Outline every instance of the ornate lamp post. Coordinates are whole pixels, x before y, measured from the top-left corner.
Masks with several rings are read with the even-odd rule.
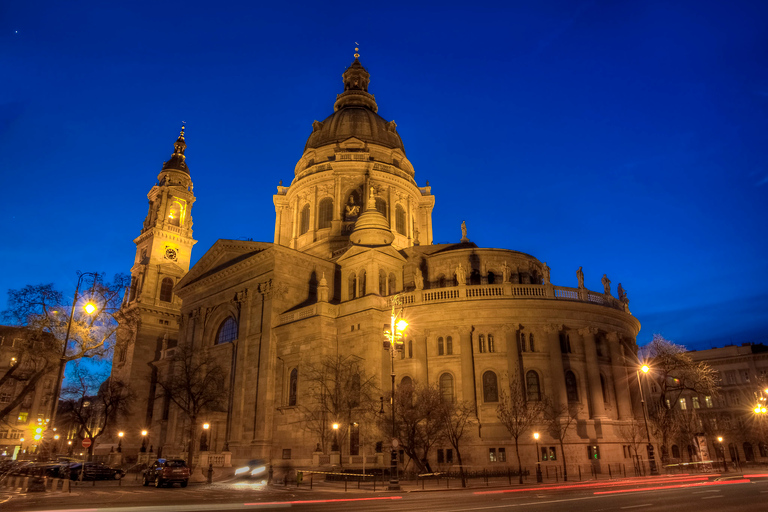
[[[99,274],[92,272],[86,272],[79,275],[75,291],[70,315],[68,321],[66,334],[62,349],[62,353],[59,364],[58,377],[55,383],[52,402],[49,428],[54,429],[55,424],[60,392],[64,376],[64,372],[66,364],[66,357],[70,332],[78,298],[79,288],[85,276],[92,276],[94,280],[94,288]],[[85,312],[90,315],[94,313],[97,309],[96,305],[89,301],[84,307]]]
[[[723,437],[718,435],[717,439],[720,446],[719,447],[719,451],[721,452],[723,459],[723,472],[727,471],[727,464],[724,449],[723,441]]]
[[[340,426],[339,423],[335,422],[332,424],[332,428],[334,432],[334,438],[333,442],[332,451],[339,451],[338,436],[338,431]]]
[[[533,436],[536,442],[537,465],[536,466],[536,475],[537,483],[541,483],[543,480],[540,464],[539,449],[538,440],[540,436],[538,432],[534,432]]]
[[[124,432],[120,431],[118,434],[119,440],[117,448],[117,452],[120,453],[122,452],[122,439],[124,436]]]
[[[397,448],[399,443],[396,437],[395,404],[395,372],[394,368],[395,354],[398,349],[403,343],[402,339],[404,331],[408,327],[408,323],[402,317],[403,312],[402,303],[400,296],[396,294],[391,299],[392,303],[390,330],[385,332],[385,336],[388,340],[384,342],[384,347],[389,349],[391,358],[391,403],[392,425],[392,435],[390,461],[390,479],[388,490],[400,490],[398,472],[398,465]]]
[[[211,425],[206,421],[202,426],[203,431],[201,435],[200,444],[200,451],[208,451],[208,431]]]
[[[651,442],[650,433],[648,423],[648,413],[644,398],[644,394],[641,381],[640,380],[640,374],[641,370],[645,375],[650,371],[650,367],[644,363],[638,370],[636,370],[641,400],[641,405],[643,412],[645,426],[647,437],[647,449],[649,460],[650,475],[659,475],[654,456],[654,448]]]
[[[142,440],[142,444],[140,450],[142,453],[146,452],[146,440],[148,433],[149,432],[145,429],[141,431]]]

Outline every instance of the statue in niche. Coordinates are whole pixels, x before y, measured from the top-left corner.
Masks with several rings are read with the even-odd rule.
[[[355,204],[354,196],[350,195],[348,203],[345,208],[346,219],[349,220],[358,216],[360,210],[360,206]]]
[[[611,281],[607,278],[607,274],[604,274],[604,275],[601,281],[604,287],[604,293],[607,295],[611,295],[610,287],[611,283]]]
[[[456,269],[455,273],[457,281],[459,285],[465,285],[466,283],[466,272],[464,268],[461,263],[460,263]]]
[[[584,275],[581,266],[577,271],[578,288],[583,289],[584,287]]]
[[[506,260],[502,265],[502,282],[505,283],[509,282],[510,276],[510,267],[507,263]]]
[[[544,262],[544,266],[543,270],[544,276],[543,280],[543,284],[550,284],[550,266],[549,268],[546,262]]]
[[[417,269],[415,273],[415,285],[417,290],[422,290],[424,286],[424,281],[423,276],[421,271]]]

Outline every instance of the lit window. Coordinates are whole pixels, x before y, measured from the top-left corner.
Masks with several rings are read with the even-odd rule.
[[[705,403],[707,408],[712,408],[713,406],[712,396],[705,396]]]
[[[700,404],[699,397],[692,397],[692,404],[694,409],[698,409],[700,408]]]
[[[680,398],[679,401],[680,409],[683,410],[687,410],[687,403],[686,398]]]
[[[496,462],[496,452],[495,448],[489,448],[489,461],[492,462]]]

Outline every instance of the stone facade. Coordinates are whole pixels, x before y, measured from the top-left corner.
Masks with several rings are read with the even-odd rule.
[[[163,267],[165,240],[171,235],[167,224],[150,216],[137,243],[137,261],[132,270],[142,293],[130,294],[125,308],[140,308],[143,321],[138,333],[128,343],[127,356],[115,365],[147,397],[135,411],[136,420],[150,429],[153,444],[166,452],[183,452],[188,420],[171,406],[152,401],[152,381],[160,378],[177,343],[191,345],[197,354],[227,369],[232,386],[226,411],[210,413],[210,451],[230,450],[233,463],[255,458],[299,466],[329,463],[329,453],[316,453],[317,440],[304,426],[306,368],[327,354],[349,355],[362,363],[385,397],[390,386],[390,353],[382,348],[384,326],[389,325],[392,297],[398,293],[410,325],[401,356],[395,362],[396,378],[440,385],[446,395],[476,404],[478,425],[472,429],[462,454],[465,464],[482,467],[492,464],[489,452],[503,447],[511,459],[514,449],[509,434],[497,419],[498,394],[512,376],[562,403],[581,404],[581,413],[566,446],[569,463],[587,463],[589,446],[600,446],[600,457],[607,462],[624,461],[617,427],[635,416],[629,390],[636,360],[639,321],[629,313],[627,297],[613,298],[608,280],[602,293],[586,290],[580,273],[577,288],[552,285],[549,266],[530,255],[507,249],[481,248],[469,241],[466,225],[456,244],[433,244],[432,213],[435,201],[429,185],[419,186],[394,122],[380,118],[375,98],[368,93],[369,75],[357,58],[343,75],[344,91],[337,96],[333,114],[322,122],[316,121],[290,186],[278,186],[274,199],[276,216],[273,242],[218,240],[189,271],[180,263]],[[377,440],[387,448],[390,440],[371,423],[356,426],[355,446],[342,446],[342,454],[353,452],[345,465],[382,463],[373,451]],[[176,278],[172,303],[158,302],[155,282],[164,274]],[[190,231],[174,234],[185,263],[193,242]],[[443,446],[432,451],[432,467],[448,466]],[[520,450],[526,464],[536,460],[532,437]],[[152,248],[148,253],[157,273],[139,259],[145,238]],[[234,338],[221,337],[235,325]],[[558,445],[544,435],[541,445]],[[186,198],[192,205],[191,183]]]

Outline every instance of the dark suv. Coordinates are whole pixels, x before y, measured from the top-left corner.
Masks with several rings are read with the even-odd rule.
[[[183,487],[187,487],[190,474],[190,469],[184,460],[180,459],[158,459],[144,471],[143,478],[143,485],[148,486],[151,482],[158,488],[168,484],[172,485],[178,482]]]

